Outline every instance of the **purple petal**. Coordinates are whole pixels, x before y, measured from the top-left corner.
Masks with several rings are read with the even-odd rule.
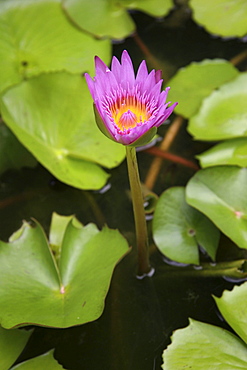
[[[172,114],[174,109],[177,105],[178,104],[177,102],[175,103],[171,106],[165,109],[164,113],[160,116],[155,124],[156,127],[158,127],[168,119],[171,114]]]
[[[121,75],[121,65],[118,59],[114,56],[112,60],[111,68],[112,72],[113,73],[115,77],[118,82],[119,83],[120,83],[122,78]]]
[[[94,100],[95,98],[95,83],[88,73],[86,73],[84,74],[88,87],[90,92]]]
[[[143,94],[145,91],[148,92],[151,90],[156,83],[155,78],[155,70],[152,70],[149,74],[147,78],[145,80],[143,86],[143,92],[142,90]]]
[[[133,65],[130,57],[127,51],[125,49],[122,54],[121,61],[121,71],[122,77],[121,75],[122,84],[125,88],[134,86],[135,81],[135,77]]]
[[[136,86],[137,84],[141,86],[142,86],[144,82],[148,76],[148,72],[145,60],[143,60],[140,65],[137,72],[136,81]]]

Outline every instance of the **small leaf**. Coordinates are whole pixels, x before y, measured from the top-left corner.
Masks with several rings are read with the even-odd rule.
[[[211,92],[223,84],[235,78],[239,72],[230,62],[222,59],[216,59],[210,60],[206,59],[201,62],[194,62],[187,66],[179,70],[176,74],[167,84],[172,88],[169,92],[169,100],[174,101],[178,101],[179,103],[175,110],[176,113],[181,115],[186,118],[192,117],[199,109],[203,99],[210,95]]]
[[[20,329],[7,330],[0,327],[0,370],[8,370],[13,363],[14,363],[21,353],[25,346],[29,338],[33,331],[18,330]]]
[[[221,313],[229,324],[234,330],[245,342],[247,345],[247,315],[246,308],[247,286],[247,282],[246,282],[239,286],[235,286],[232,291],[225,290],[221,298],[214,297],[214,298]]]
[[[37,163],[34,157],[26,149],[16,138],[13,133],[9,130],[7,126],[1,123],[0,124],[0,174],[4,172],[5,170],[10,169],[19,169],[23,167],[34,167]]]
[[[190,324],[187,328],[176,330],[172,337],[172,342],[163,353],[163,361],[162,370],[178,370],[182,369],[203,370],[209,369],[212,370],[245,370],[247,367],[247,347],[240,339],[231,333],[221,328],[211,325],[190,319]]]
[[[62,11],[61,7],[60,0],[2,0],[0,10],[0,64],[1,68],[0,87],[0,91],[20,82],[24,79],[44,72],[59,71],[65,70],[74,73],[79,73],[87,71],[93,74],[94,68],[94,63],[93,59],[96,54],[108,62],[110,58],[110,53],[111,47],[108,40],[97,40],[87,34],[80,31],[75,27],[72,24]]]
[[[13,370],[45,370],[43,369],[52,370],[60,370],[65,369],[54,359],[53,355],[53,351],[50,351],[46,353],[39,356],[26,361],[17,365],[10,369]]]
[[[163,254],[164,253],[170,259],[183,263],[188,263],[199,264],[199,258],[198,245],[202,246],[213,260],[215,257],[219,239],[219,232],[211,222],[202,214],[187,204],[185,200],[185,192],[183,187],[175,187],[169,189],[163,193],[158,201],[154,214],[153,225],[153,237],[156,244]]]
[[[247,167],[247,138],[238,138],[236,139],[228,140],[224,142],[217,145],[203,153],[197,156],[200,162],[201,167],[205,168],[210,166],[223,165],[237,165],[241,167]]]
[[[124,147],[104,137],[98,129],[94,121],[91,97],[84,78],[79,75],[72,75],[64,72],[41,75],[28,80],[10,89],[3,95],[1,109],[4,120],[18,138],[49,171],[60,180],[70,185],[83,189],[98,189],[104,186],[109,176],[99,165],[109,168],[116,166],[124,159],[125,153]]]
[[[129,249],[126,241],[119,232],[106,227],[100,232],[92,223],[84,227],[72,219],[65,230],[58,267],[56,263],[41,226],[37,223],[35,228],[30,227],[27,223],[23,224],[21,235],[11,243],[0,242],[0,321],[2,326],[6,328],[31,324],[55,327],[66,327],[82,324],[96,319],[101,315],[104,308],[104,301],[107,293],[114,268],[117,263]]]
[[[246,105],[247,97],[247,73],[241,73],[237,78],[223,85],[216,91],[212,92],[212,94],[206,98],[204,100],[198,113],[190,119],[189,123],[188,130],[197,140],[220,140],[233,138],[247,136],[247,127],[246,123],[247,117]]]
[[[247,168],[241,168],[233,166],[218,166],[215,167],[204,169],[196,173],[188,183],[186,189],[186,199],[189,204],[203,213],[213,221],[217,227],[237,244],[241,248],[247,248],[247,240],[246,236],[247,224]]]
[[[247,32],[247,26],[246,22],[247,14],[247,4],[245,0],[231,1],[233,0],[207,0],[207,7],[204,0],[191,0],[190,5],[193,11],[193,17],[195,21],[202,25],[210,32],[217,35],[235,37],[240,37],[244,36]]]

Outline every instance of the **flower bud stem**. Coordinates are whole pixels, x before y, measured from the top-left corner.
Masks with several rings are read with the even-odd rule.
[[[144,201],[140,181],[135,147],[130,146],[126,146],[126,151],[128,171],[131,192],[133,207],[135,224],[136,232],[136,239],[138,258],[138,275],[141,276],[150,272],[149,253],[149,249],[147,228],[145,214],[144,205]]]

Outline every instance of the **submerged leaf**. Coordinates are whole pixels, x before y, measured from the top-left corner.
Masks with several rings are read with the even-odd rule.
[[[169,258],[181,263],[188,263],[199,264],[199,255],[198,248],[199,244],[205,250],[214,261],[219,239],[219,231],[204,215],[188,205],[185,200],[185,190],[181,187],[175,187],[169,189],[163,193],[157,203],[154,215],[153,224],[153,238],[158,248]]]
[[[114,268],[116,264],[128,250],[127,242],[118,231],[111,230],[106,227],[100,232],[93,223],[83,227],[72,219],[67,226],[62,243],[59,267],[56,263],[41,226],[36,223],[36,227],[32,228],[25,222],[23,226],[21,235],[11,243],[0,242],[0,321],[2,326],[6,328],[31,324],[56,327],[67,327],[82,324],[97,319],[102,313],[104,306],[104,301],[107,293]]]

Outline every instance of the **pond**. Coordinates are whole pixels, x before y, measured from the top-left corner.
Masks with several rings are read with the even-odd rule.
[[[92,14],[90,9],[83,10],[91,22],[76,14],[76,1],[26,1],[21,4],[11,0],[3,0],[0,6],[3,42],[14,50],[15,66],[11,65],[11,55],[5,47],[1,62],[6,75],[1,78],[0,209],[0,270],[0,320],[4,354],[0,354],[1,369],[34,369],[103,370],[207,369],[243,369],[247,368],[247,314],[246,310],[247,248],[246,228],[247,202],[246,168],[247,164],[246,81],[247,56],[245,30],[236,35],[224,33],[224,17],[220,18],[223,30],[217,31],[198,16],[195,0],[190,4],[185,1],[167,2],[167,10],[154,11],[149,0],[150,6],[116,3],[133,21],[120,21],[117,10],[112,11],[120,25],[109,26],[107,35],[107,13],[104,27],[96,27],[102,8]],[[120,60],[123,50],[128,50],[136,72],[142,60],[146,60],[148,69],[161,69],[165,86],[171,86],[167,100],[179,103],[166,123],[159,127],[155,143],[137,148],[137,158],[145,202],[145,211],[149,241],[151,273],[142,277],[137,274],[137,255],[135,223],[132,206],[134,195],[130,190],[124,146],[104,138],[95,124],[92,109],[93,102],[84,80],[84,71],[95,77],[93,57],[98,54],[109,66],[112,54]],[[233,360],[228,360],[225,345],[230,340],[227,335],[232,339]],[[66,22],[63,41],[59,40],[63,29],[62,22]],[[238,23],[246,16],[244,4]],[[30,21],[30,30],[25,23],[37,16],[37,22]],[[9,42],[11,37],[16,38],[18,47]],[[60,21],[57,5],[65,20]],[[19,331],[26,337],[19,340]],[[81,41],[79,34],[89,38]],[[181,330],[188,327],[192,334]],[[200,323],[211,324],[201,328]],[[80,132],[83,121],[86,127]],[[46,47],[41,43],[44,36]]]

